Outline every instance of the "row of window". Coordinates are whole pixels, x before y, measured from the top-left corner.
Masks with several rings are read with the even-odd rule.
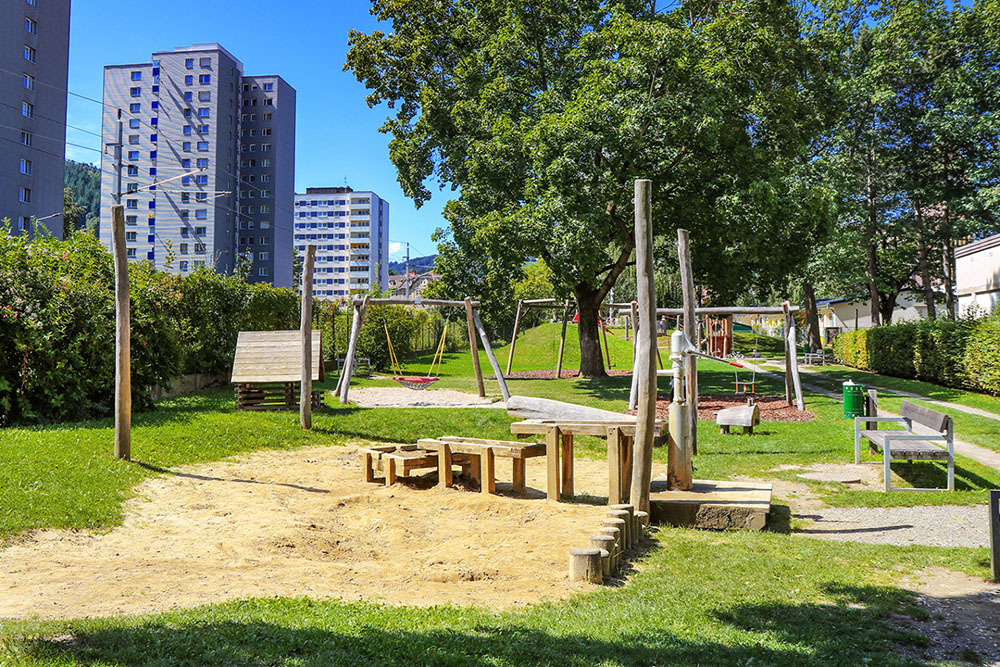
[[[258,88],[257,84],[253,84],[243,83],[243,92],[255,91],[259,89]],[[266,82],[262,84],[263,91],[272,91],[274,83],[270,82]]]
[[[241,168],[253,168],[259,166],[263,168],[267,168],[271,166],[271,160],[268,158],[262,158],[259,162],[255,159],[241,160]]]
[[[256,107],[258,102],[257,98],[245,98],[242,102],[242,107]],[[262,106],[274,106],[274,102],[273,98],[266,97],[262,99]]]
[[[252,137],[257,136],[257,128],[249,128],[241,130],[241,136],[246,137]],[[272,128],[260,128],[260,136],[264,137],[268,136],[272,136]]]
[[[241,116],[241,122],[257,122],[257,113],[242,113]],[[261,121],[266,122],[271,121],[273,116],[272,112],[266,112],[261,114]]]
[[[240,206],[239,209],[240,214],[256,214],[258,207],[252,206]],[[245,221],[240,223],[240,229],[254,229],[254,221]],[[259,214],[266,214],[270,213],[270,205],[260,205],[259,210]],[[261,221],[261,229],[270,227],[266,221]]]
[[[212,62],[210,57],[203,57],[199,59],[199,64],[201,68],[206,69],[211,68]],[[185,61],[185,67],[188,69],[194,69],[194,58],[186,58]]]
[[[255,245],[255,237],[252,236],[244,237],[241,236],[239,242],[242,245]],[[269,245],[270,237],[264,236],[260,236],[258,240],[258,245]]]
[[[314,211],[312,212],[298,212],[296,217],[300,218],[321,217],[348,217],[348,211]],[[338,223],[338,226],[343,226],[347,223]]]
[[[257,148],[257,144],[242,144],[241,152],[256,152]],[[272,149],[272,144],[268,143],[260,144],[260,152],[270,152]]]
[[[295,206],[324,206],[346,205],[348,200],[295,200]]]
[[[240,190],[240,199],[249,199],[253,198],[257,195],[257,191],[253,190]],[[271,198],[271,190],[267,189],[260,189],[259,194],[260,198]]]

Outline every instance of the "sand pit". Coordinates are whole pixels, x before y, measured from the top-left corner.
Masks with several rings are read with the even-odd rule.
[[[482,398],[477,395],[454,390],[440,389],[414,390],[403,387],[370,387],[351,389],[348,399],[361,407],[426,407],[449,408],[485,408],[504,409],[506,404],[489,397]]]
[[[529,459],[527,470],[528,493],[521,497],[492,496],[461,489],[421,489],[364,483],[354,448],[319,447],[299,450],[258,452],[242,460],[187,467],[140,484],[137,497],[128,503],[124,525],[99,535],[48,530],[0,551],[0,618],[59,618],[147,613],[253,596],[308,596],[316,598],[377,599],[392,603],[422,605],[453,603],[503,608],[563,597],[593,586],[567,581],[568,549],[586,545],[588,536],[596,532],[606,507],[543,501],[544,458]],[[607,466],[600,461],[576,460],[577,494],[606,495]],[[509,491],[510,463],[498,463],[499,491]]]

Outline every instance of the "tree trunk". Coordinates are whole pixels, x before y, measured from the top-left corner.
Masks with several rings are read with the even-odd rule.
[[[952,239],[952,234],[950,220],[950,209],[947,203],[945,203],[944,210],[944,244],[942,256],[942,261],[944,281],[946,316],[952,320],[956,319],[956,311],[954,295],[955,286],[954,281],[954,249]]]
[[[931,274],[926,235],[923,223],[923,218],[918,202],[914,202],[914,211],[917,224],[918,258],[918,264],[927,311],[927,318],[934,321],[936,317],[935,295],[931,281]]]
[[[809,346],[810,352],[819,352],[822,348],[822,342],[814,289],[810,280],[807,279],[802,281],[802,288],[805,314],[806,316],[806,335]]]
[[[872,326],[879,326],[881,322],[879,315],[879,294],[877,282],[878,259],[876,242],[875,237],[877,233],[877,205],[874,188],[873,177],[869,173],[866,184],[866,198],[868,235],[867,244],[867,274],[869,282],[869,295],[871,303],[871,314]]]
[[[581,283],[574,291],[579,313],[579,323],[578,328],[581,358],[580,375],[589,378],[602,378],[607,376],[604,366],[603,357],[599,334],[600,302],[597,291]]]
[[[899,292],[899,290],[891,294],[880,294],[877,309],[881,316],[880,322],[887,325],[892,325],[892,318]]]

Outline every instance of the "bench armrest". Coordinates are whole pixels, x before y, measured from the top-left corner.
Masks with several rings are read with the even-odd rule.
[[[856,434],[859,434],[861,430],[861,424],[871,422],[904,422],[908,424],[908,431],[910,430],[909,425],[909,419],[902,417],[862,417],[854,417],[854,429]]]

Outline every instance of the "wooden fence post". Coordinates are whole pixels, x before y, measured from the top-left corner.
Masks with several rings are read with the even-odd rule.
[[[513,332],[510,343],[507,366],[505,374],[510,375],[512,367],[512,363],[516,341],[519,329],[519,325],[522,311],[523,301],[519,299],[515,320]]]
[[[472,357],[477,384],[478,392],[480,397],[486,397],[485,389],[476,340],[476,336],[473,313],[473,309],[470,297],[465,297],[465,305],[469,338],[470,350]]]
[[[347,353],[339,382],[341,403],[346,403],[348,398],[350,380],[352,375],[358,340],[367,310],[370,296],[366,295],[360,306],[356,307],[354,321],[352,325],[352,330]]]
[[[303,429],[311,430],[312,420],[312,324],[313,286],[313,270],[316,246],[311,244],[306,246],[306,252],[303,269],[300,325],[302,341],[300,394],[300,422]]]
[[[563,310],[561,335],[556,368],[556,379],[560,379],[561,375],[564,354],[568,320],[568,316],[570,300],[566,299]]]
[[[650,180],[635,180],[634,191],[637,291],[639,322],[636,338],[636,359],[633,372],[639,376],[637,382],[638,390],[636,432],[633,442],[632,469],[632,479],[630,487],[630,498],[633,508],[649,511],[654,424],[656,412],[657,380],[655,356],[656,336],[655,270],[654,266],[651,199],[652,195],[652,184]]]
[[[682,287],[684,315],[684,333],[690,343],[700,349],[698,334],[698,320],[696,314],[696,297],[690,253],[688,231],[678,228],[678,250]],[[685,362],[686,396],[689,409],[687,424],[687,437],[689,441],[691,455],[697,454],[698,388],[697,359],[694,355],[687,355]]]
[[[115,278],[115,310],[116,314],[115,355],[115,455],[117,459],[130,460],[131,410],[130,328],[130,301],[128,267],[125,231],[124,208],[119,204],[112,206],[112,238]]]

